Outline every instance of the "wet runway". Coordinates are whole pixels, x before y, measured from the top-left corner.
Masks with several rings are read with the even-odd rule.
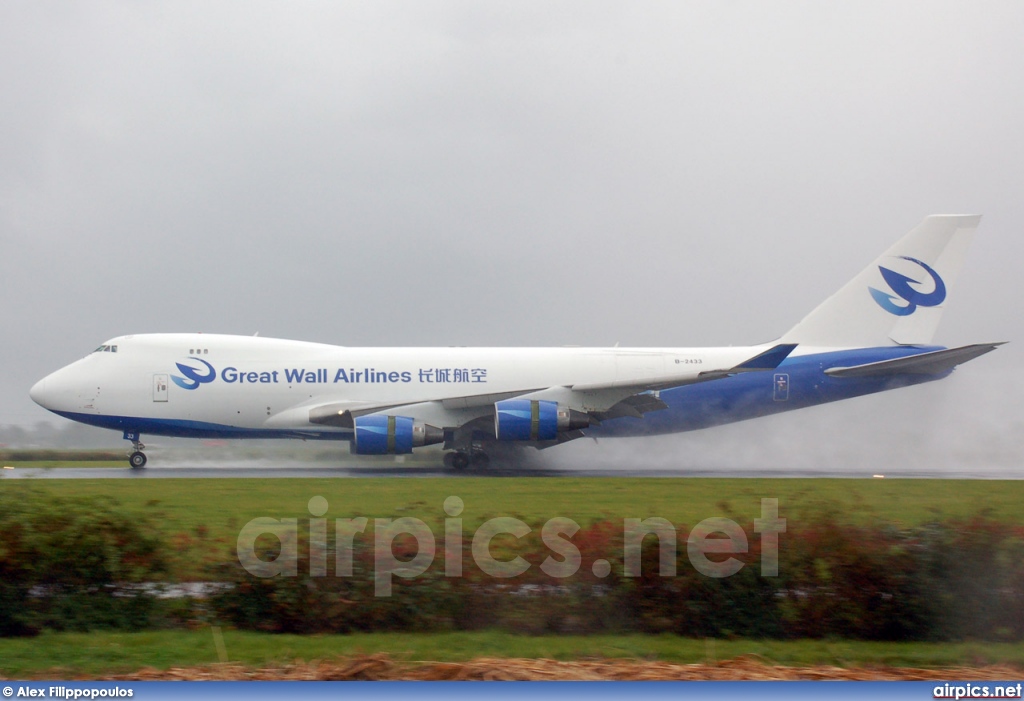
[[[193,478],[213,479],[224,478],[375,478],[516,477],[697,478],[718,477],[741,478],[834,478],[867,479],[877,478],[876,473],[846,469],[839,470],[794,468],[736,469],[696,469],[692,467],[667,468],[663,467],[597,467],[591,468],[549,467],[492,467],[458,472],[438,466],[296,466],[290,467],[208,465],[204,466],[156,466],[138,470],[121,467],[43,468],[20,468],[0,470],[0,479],[170,479]],[[1024,479],[1024,468],[993,467],[956,470],[944,469],[940,471],[913,469],[884,471],[884,478],[992,479]]]

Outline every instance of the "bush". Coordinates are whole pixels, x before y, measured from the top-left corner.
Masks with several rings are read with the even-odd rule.
[[[329,576],[310,576],[307,540],[303,537],[298,544],[297,576],[257,577],[247,572],[235,557],[233,562],[217,567],[214,575],[230,585],[211,597],[211,608],[221,618],[240,628],[279,633],[340,633],[381,630],[424,631],[453,629],[464,605],[470,600],[460,579],[446,579],[435,567],[412,579],[395,578],[391,597],[375,597],[374,589],[372,549],[356,540],[352,577],[335,577],[331,566]],[[257,551],[260,560],[271,561],[279,554],[275,548],[264,548]]]
[[[1011,527],[980,516],[969,520],[933,524],[919,530],[917,555],[920,562],[920,587],[929,606],[929,614],[934,622],[929,637],[940,640],[956,640],[975,639],[1017,641],[1024,640],[1024,534],[1019,527]]]
[[[915,531],[901,531],[885,526],[862,527],[840,522],[826,513],[791,535],[780,554],[781,611],[787,636],[818,638],[828,636],[873,640],[919,640],[929,637],[935,611],[928,604],[920,575],[921,564]]]
[[[873,640],[1024,640],[1024,539],[1017,528],[982,519],[899,529],[890,524],[850,525],[833,512],[823,511],[792,522],[780,541],[779,577],[760,576],[760,536],[747,528],[748,553],[733,555],[745,563],[732,577],[714,578],[703,575],[688,561],[685,532],[677,533],[676,576],[659,576],[657,540],[648,537],[642,549],[641,577],[624,578],[621,535],[611,521],[595,523],[570,538],[581,551],[582,567],[570,578],[547,576],[539,565],[552,554],[541,539],[539,525],[518,542],[496,546],[501,560],[521,556],[531,565],[527,572],[506,580],[485,575],[473,562],[468,537],[464,538],[463,577],[445,577],[442,540],[430,569],[413,579],[394,578],[391,597],[374,595],[372,534],[355,540],[353,577],[310,577],[306,541],[298,543],[298,576],[262,579],[245,572],[236,559],[218,571],[218,578],[233,584],[210,602],[216,615],[241,628],[278,632],[423,631],[490,628],[532,634],[644,631],[702,637],[843,638]],[[601,579],[590,568],[596,559],[609,559],[612,573]],[[276,555],[268,549],[259,556],[268,562]],[[404,546],[395,541],[400,557]]]
[[[423,573],[411,579],[393,577],[391,596],[375,596],[372,536],[354,540],[352,577],[334,577],[334,562],[328,559],[328,576],[310,577],[307,534],[301,532],[297,546],[297,575],[261,578],[246,572],[236,557],[211,574],[232,585],[212,598],[211,609],[225,621],[244,629],[278,632],[317,633],[363,631],[430,631],[498,628],[521,633],[579,633],[623,628],[622,615],[615,596],[615,574],[602,581],[583,571],[566,581],[543,574],[539,566],[549,554],[535,533],[521,540],[517,553],[532,564],[527,573],[508,579],[491,578],[474,565],[471,553],[471,537],[463,539],[463,577],[447,577],[444,572],[443,539],[438,539],[438,550],[431,566]],[[602,543],[608,532],[607,523],[579,531],[574,540],[584,553]],[[401,559],[411,559],[416,552],[396,538],[395,553]],[[277,548],[264,548],[256,553],[261,560],[272,561],[278,554]],[[502,559],[514,557],[512,553],[504,553]]]
[[[759,562],[760,558],[759,539],[749,529],[746,533],[749,551],[731,556],[743,562],[744,567],[729,577],[713,578],[700,573],[690,562],[686,549],[687,532],[677,534],[677,543],[681,544],[676,561],[676,577],[663,577],[658,574],[658,544],[653,538],[645,540],[642,552],[640,577],[627,582],[626,604],[639,630],[650,633],[668,632],[691,637],[780,637],[784,633],[778,601],[780,583],[778,577],[760,577]]]
[[[152,523],[127,516],[114,501],[106,499],[51,499],[19,484],[0,493],[0,636],[29,635],[42,630],[137,629],[195,622],[197,613],[246,629],[282,633],[345,633],[359,631],[429,631],[499,629],[526,634],[575,634],[640,631],[702,637],[842,638],[874,640],[1024,640],[1024,530],[979,516],[968,521],[945,521],[908,529],[885,523],[852,525],[832,508],[792,518],[780,538],[779,577],[761,576],[761,536],[747,526],[748,553],[732,555],[745,565],[731,577],[713,578],[701,574],[688,559],[685,530],[677,531],[676,576],[663,578],[658,571],[658,544],[652,536],[642,544],[640,577],[624,577],[622,522],[607,520],[580,529],[569,539],[581,552],[581,568],[565,579],[546,574],[540,565],[548,558],[562,560],[542,540],[540,523],[521,539],[499,536],[491,544],[497,559],[524,558],[531,566],[515,578],[494,578],[480,569],[471,556],[472,533],[463,534],[463,577],[445,576],[444,541],[437,528],[435,559],[427,570],[414,578],[393,577],[391,597],[375,596],[373,526],[354,540],[353,575],[335,577],[333,556],[326,559],[329,576],[311,577],[307,530],[296,532],[297,575],[259,578],[243,569],[235,552],[222,552],[201,527],[194,534],[162,534]],[[161,602],[152,595],[152,584],[162,581],[175,552],[188,553],[193,566],[197,550],[215,557],[206,572],[221,585],[207,602]],[[398,559],[408,561],[416,554],[413,540],[398,537],[391,548]],[[257,547],[263,561],[274,560],[276,547]],[[610,573],[592,566],[606,559]]]
[[[144,586],[159,581],[166,572],[163,546],[153,525],[126,516],[111,499],[55,499],[21,488],[0,492],[0,586],[0,635],[30,635],[44,628],[59,630],[87,630],[95,628],[143,628],[152,626],[156,600]]]

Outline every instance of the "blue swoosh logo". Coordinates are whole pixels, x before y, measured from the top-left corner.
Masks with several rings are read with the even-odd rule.
[[[175,375],[171,375],[172,381],[178,386],[187,390],[195,390],[201,384],[212,382],[216,376],[216,371],[207,361],[194,357],[190,357],[190,360],[196,361],[206,366],[207,374],[200,374],[202,368],[195,368],[191,366],[180,363],[175,364],[184,377],[179,377]]]
[[[917,259],[907,256],[901,256],[900,258],[919,265],[931,278],[934,290],[926,293],[916,289],[910,285],[921,285],[922,281],[914,279],[879,265],[879,271],[893,294],[871,287],[869,291],[876,302],[886,311],[897,316],[908,316],[914,313],[918,307],[934,307],[940,305],[946,298],[946,286],[941,277],[927,264]],[[905,301],[905,305],[896,304],[898,300]]]

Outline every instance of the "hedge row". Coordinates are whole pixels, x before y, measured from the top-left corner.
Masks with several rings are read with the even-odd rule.
[[[981,518],[902,529],[889,524],[853,526],[828,513],[821,513],[780,535],[778,576],[761,575],[761,537],[750,528],[745,529],[748,553],[706,556],[712,561],[734,556],[745,564],[735,575],[711,578],[695,569],[687,553],[687,531],[679,530],[674,577],[659,574],[658,543],[652,535],[644,540],[639,578],[624,576],[622,525],[601,521],[579,531],[570,539],[581,552],[582,568],[568,579],[548,576],[539,565],[553,553],[539,539],[539,526],[510,549],[507,541],[498,545],[506,560],[517,554],[532,564],[526,572],[513,578],[493,578],[474,565],[468,541],[463,548],[463,577],[445,577],[442,538],[432,567],[414,578],[394,578],[390,597],[375,596],[373,543],[356,541],[352,577],[310,576],[308,550],[301,541],[296,576],[255,577],[234,561],[221,576],[235,584],[212,598],[214,614],[240,628],[279,632],[319,633],[380,630],[450,630],[496,628],[525,633],[666,632],[686,636],[800,638],[838,637],[871,640],[1024,640],[1024,535],[1020,528]],[[398,541],[393,551],[402,559],[410,560],[417,553],[412,543]],[[611,562],[610,574],[598,578],[591,565],[600,558]],[[267,549],[260,558],[271,561],[279,550]]]
[[[126,515],[115,502],[104,499],[51,499],[20,490],[0,495],[0,635],[28,635],[42,630],[145,629],[214,621],[252,630],[307,633],[343,633],[353,631],[430,631],[496,628],[522,633],[665,632],[687,636],[800,638],[832,636],[868,640],[1024,640],[1024,535],[1020,528],[981,517],[904,529],[888,523],[852,526],[831,510],[793,520],[780,536],[777,577],[762,574],[763,537],[749,525],[741,530],[748,544],[747,553],[706,555],[713,562],[734,556],[744,565],[732,576],[709,577],[694,566],[687,549],[688,529],[677,529],[675,556],[659,562],[659,543],[653,535],[643,539],[639,576],[626,576],[622,522],[598,521],[562,539],[577,547],[582,567],[570,577],[553,576],[548,565],[563,558],[543,540],[539,523],[520,539],[504,534],[492,540],[491,553],[499,561],[522,557],[530,567],[513,577],[496,577],[480,568],[472,555],[472,534],[465,535],[461,549],[447,548],[438,528],[437,553],[428,569],[413,577],[392,576],[390,596],[379,596],[373,521],[353,544],[351,576],[335,576],[334,544],[328,527],[327,557],[311,563],[308,526],[297,529],[295,576],[258,577],[242,567],[233,548],[208,568],[208,579],[223,584],[207,598],[167,600],[154,597],[154,584],[169,582],[168,563],[181,556],[181,534],[163,534],[154,524]],[[386,557],[412,568],[419,550],[414,537],[400,536],[386,543]],[[260,537],[255,552],[263,562],[275,561],[284,547],[274,538]],[[462,563],[462,577],[445,575],[446,550]],[[674,563],[674,576],[662,576],[659,567]],[[313,576],[323,563],[326,576]]]

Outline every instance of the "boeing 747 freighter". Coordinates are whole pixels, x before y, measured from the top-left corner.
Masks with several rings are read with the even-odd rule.
[[[208,438],[277,438],[343,440],[360,455],[406,454],[421,446],[444,445],[446,466],[457,469],[484,464],[497,443],[545,448],[586,436],[639,436],[689,431],[945,378],[960,364],[993,350],[998,342],[946,348],[931,342],[980,218],[972,215],[931,215],[776,341],[752,347],[696,348],[354,348],[269,338],[189,333],[127,335],[104,341],[94,352],[40,380],[31,390],[32,400],[64,418],[121,432],[133,447],[128,460],[135,469],[146,465],[142,435]]]

